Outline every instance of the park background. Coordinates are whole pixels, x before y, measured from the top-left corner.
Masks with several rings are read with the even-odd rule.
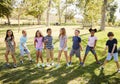
[[[109,62],[106,66],[104,71],[100,71],[99,68],[100,66],[96,64],[96,63],[92,54],[90,52],[85,63],[85,67],[81,67],[80,68],[78,59],[74,56],[73,59],[73,63],[71,67],[66,67],[65,59],[64,55],[62,55],[61,62],[61,67],[57,69],[54,67],[47,67],[43,69],[43,68],[38,69],[36,66],[35,61],[36,58],[35,49],[33,45],[34,38],[36,30],[41,30],[44,36],[46,35],[46,30],[47,28],[51,28],[53,32],[52,35],[54,39],[53,43],[55,47],[54,52],[55,64],[57,60],[59,42],[58,39],[59,32],[60,28],[66,28],[68,39],[68,56],[72,45],[72,36],[74,35],[74,31],[75,29],[79,29],[81,33],[80,34],[80,35],[82,39],[82,45],[84,50],[81,52],[81,56],[83,57],[86,45],[87,45],[88,37],[90,35],[88,29],[92,27],[93,28],[97,28],[98,32],[97,31],[96,35],[98,38],[96,49],[98,56],[99,59],[102,63],[105,59],[107,54],[105,56],[101,56],[104,49],[107,38],[107,33],[110,31],[114,32],[115,36],[118,40],[118,47],[120,46],[120,42],[119,44],[120,39],[119,34],[120,36],[120,0],[0,0],[0,83],[3,84],[58,84],[120,84],[120,74],[116,73],[117,69],[115,64],[113,60]],[[16,55],[18,67],[17,68],[13,68],[11,67],[10,69],[5,67],[5,62],[4,58],[5,50],[5,45],[4,40],[5,34],[7,29],[12,29],[14,33],[17,46],[16,51]],[[25,56],[25,63],[22,65],[19,64],[19,40],[21,36],[21,32],[23,29],[27,31],[28,35],[28,40],[27,44],[31,52],[32,57],[34,61],[31,65],[27,60],[27,56]],[[46,53],[44,50],[43,53],[44,60],[46,63]],[[9,56],[10,60],[9,60],[12,66],[12,61],[11,56]]]

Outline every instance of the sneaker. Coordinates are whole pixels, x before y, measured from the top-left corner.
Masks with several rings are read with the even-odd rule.
[[[25,62],[21,61],[20,60],[20,64],[23,64]]]
[[[47,68],[48,67],[52,66],[50,64],[46,64]]]
[[[69,64],[69,63],[67,63],[67,67],[71,66]]]
[[[13,68],[16,68],[18,66],[15,64],[14,63]]]
[[[80,66],[84,67],[86,65],[82,62],[80,62]]]
[[[73,62],[69,62],[69,65],[73,64],[71,63]]]
[[[43,62],[41,66],[44,67],[45,67],[44,63]]]
[[[103,70],[105,68],[102,66],[98,69]]]
[[[116,71],[119,73],[120,73],[120,70]]]
[[[40,66],[39,62],[37,65],[38,69]]]
[[[31,60],[28,62],[32,63],[34,61]]]
[[[6,67],[8,67],[9,69],[10,65],[9,63],[8,63],[6,63]]]
[[[57,63],[56,68],[59,68],[60,66],[60,64],[58,64]]]
[[[103,65],[102,64],[100,61],[96,63],[99,65]]]
[[[54,66],[54,62],[52,62],[51,65]]]

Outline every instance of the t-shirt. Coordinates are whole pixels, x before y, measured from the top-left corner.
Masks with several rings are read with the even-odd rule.
[[[59,41],[60,39],[60,46],[59,44],[60,48],[64,48],[65,42],[67,40],[67,36],[60,36]],[[67,45],[66,46],[67,48]]]
[[[114,38],[113,40],[109,40],[106,42],[106,46],[108,46],[108,52],[111,53],[113,48],[114,44],[117,44],[117,39]],[[116,53],[117,51],[117,47],[116,45],[114,52],[112,53]]]
[[[9,49],[14,50],[14,42],[10,39],[13,37],[8,37],[6,40],[6,42],[8,46]]]
[[[44,39],[43,41],[44,38],[42,37],[38,37],[40,38],[36,37],[34,40],[36,43],[36,48],[43,48],[43,43]]]
[[[73,41],[73,45],[72,48],[76,50],[80,48],[80,45],[79,45],[81,42],[81,38],[78,36],[73,36],[72,41]]]
[[[94,47],[95,43],[95,42],[97,39],[98,38],[94,36],[90,36],[88,39],[88,46],[90,47]]]
[[[20,47],[19,45],[20,49],[24,49],[25,46],[27,48],[26,44],[27,40],[27,37],[23,36],[21,36],[20,41]],[[24,44],[24,48],[23,46]]]
[[[46,48],[49,49],[53,49],[53,42],[52,44],[53,39],[52,36],[48,36],[48,34],[44,39],[44,40],[48,40],[46,43]]]

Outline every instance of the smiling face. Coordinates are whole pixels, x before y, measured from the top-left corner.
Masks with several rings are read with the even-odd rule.
[[[90,32],[92,37],[93,35],[94,37],[95,32],[96,31],[92,31]]]

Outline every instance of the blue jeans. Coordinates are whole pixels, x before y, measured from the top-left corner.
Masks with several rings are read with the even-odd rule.
[[[92,48],[94,47],[90,47],[87,45],[85,53],[86,56],[89,52],[90,50],[94,56],[95,54],[96,56],[96,53],[94,49]]]

